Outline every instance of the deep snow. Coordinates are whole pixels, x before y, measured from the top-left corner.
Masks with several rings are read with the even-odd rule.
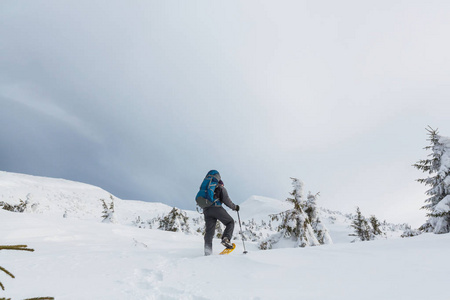
[[[450,235],[425,234],[404,240],[400,238],[357,243],[350,243],[348,223],[338,217],[328,225],[334,244],[317,247],[260,251],[254,243],[246,242],[248,254],[243,254],[242,241],[236,240],[237,249],[228,256],[203,256],[203,239],[201,235],[167,232],[155,229],[141,229],[130,225],[136,216],[156,216],[172,208],[161,204],[116,199],[119,224],[101,224],[101,207],[98,198],[108,199],[109,193],[93,186],[67,181],[0,172],[1,200],[17,201],[31,193],[29,198],[38,203],[32,212],[16,213],[0,210],[0,245],[26,244],[36,252],[0,250],[0,265],[15,275],[13,280],[0,271],[0,279],[6,290],[0,292],[0,296],[14,300],[40,296],[52,296],[59,300],[66,299],[321,299],[325,300],[342,299],[447,299]],[[241,205],[243,219],[263,217],[268,211],[275,214],[274,205],[284,208],[285,202],[263,197],[253,197]],[[222,250],[219,240],[214,240],[214,254]],[[68,210],[68,218],[61,217]]]

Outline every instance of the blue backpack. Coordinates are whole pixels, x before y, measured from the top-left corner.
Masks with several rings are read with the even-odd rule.
[[[196,201],[198,206],[203,209],[204,208],[212,206],[221,206],[219,199],[214,199],[214,192],[217,185],[221,179],[219,172],[215,170],[210,170],[207,174],[201,185],[196,197]]]

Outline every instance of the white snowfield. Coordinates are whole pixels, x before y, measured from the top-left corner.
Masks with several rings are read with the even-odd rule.
[[[138,216],[146,218],[167,213],[172,209],[163,204],[115,199],[118,223],[101,223],[101,198],[108,202],[110,194],[99,188],[84,184],[63,180],[0,172],[0,201],[19,203],[19,198],[37,204],[26,213],[14,213],[0,209],[0,245],[27,245],[36,252],[0,250],[0,266],[14,274],[14,279],[0,271],[0,279],[6,290],[0,290],[0,298],[20,299],[51,296],[58,300],[71,299],[307,299],[331,300],[335,299],[402,300],[449,299],[448,282],[450,235],[423,234],[412,238],[394,238],[368,242],[350,243],[348,223],[338,215],[327,222],[334,244],[304,248],[288,248],[263,251],[258,249],[256,243],[246,242],[248,254],[243,254],[242,240],[236,240],[237,249],[228,256],[203,256],[203,236],[198,235],[139,228],[130,224]],[[255,196],[242,203],[241,219],[257,219],[286,208],[284,201]],[[217,238],[214,242],[214,253],[218,254],[223,249]],[[194,217],[198,212],[188,212]]]

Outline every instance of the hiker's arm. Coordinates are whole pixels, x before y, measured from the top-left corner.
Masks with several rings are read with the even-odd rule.
[[[222,187],[221,190],[221,195],[220,199],[222,203],[223,203],[231,209],[234,210],[236,210],[236,206],[231,200],[225,187]]]

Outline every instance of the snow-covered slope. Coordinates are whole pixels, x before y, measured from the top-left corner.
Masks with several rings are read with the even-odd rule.
[[[21,201],[28,201],[28,212],[62,217],[64,214],[68,218],[73,218],[100,221],[103,209],[101,199],[105,200],[108,205],[111,201],[111,197],[113,197],[119,223],[126,223],[135,220],[138,215],[147,218],[152,218],[170,211],[171,207],[161,203],[151,203],[140,201],[122,200],[114,196],[110,193],[98,187],[83,183],[60,179],[35,176],[0,171],[0,201],[6,202],[12,205],[17,205]]]
[[[0,171],[0,200],[13,205],[19,204],[20,200],[29,201],[29,210],[36,213],[41,213],[62,216],[66,213],[69,216],[86,219],[91,219],[96,217],[102,209],[100,199],[109,199],[110,194],[98,187],[77,182],[60,179],[41,177],[6,172]]]
[[[123,200],[98,187],[87,184],[67,180],[4,172],[0,171],[0,200],[15,206],[22,201],[27,201],[27,212],[59,217],[74,218],[84,220],[101,221],[103,208],[101,198],[109,205],[114,198],[115,218],[118,223],[126,225],[136,224],[137,219],[141,222],[140,227],[149,228],[148,224],[155,223],[155,219],[167,215],[173,208],[161,203],[127,200]],[[292,208],[292,204],[282,200],[258,196],[252,196],[241,204],[240,216],[245,229],[251,220],[255,225],[270,221],[270,216]],[[320,213],[321,219],[329,230],[334,243],[349,242],[353,240],[349,235],[353,230],[350,226],[352,219],[351,215],[321,208]],[[199,228],[203,228],[202,215],[195,211],[184,211],[190,219],[191,232],[195,234]],[[403,230],[390,231],[390,236],[399,236]],[[239,229],[236,225],[235,237],[239,236]],[[237,219],[235,212],[230,212],[235,219]],[[271,232],[265,231],[265,236]]]
[[[84,184],[63,180],[0,172],[1,201],[16,204],[28,198],[30,209],[24,213],[14,213],[0,209],[0,245],[13,245],[26,244],[36,252],[0,250],[0,265],[15,275],[14,279],[0,271],[0,280],[6,288],[0,292],[0,298],[21,299],[35,297],[52,296],[59,300],[84,299],[283,299],[348,300],[364,298],[369,300],[402,299],[415,300],[433,298],[445,299],[447,295],[447,271],[450,266],[447,255],[450,244],[450,235],[424,234],[415,238],[382,240],[360,243],[348,243],[351,216],[322,209],[321,215],[332,235],[335,244],[316,247],[261,251],[254,242],[246,241],[248,254],[243,254],[242,240],[236,241],[237,249],[228,256],[203,256],[203,235],[142,229],[132,225],[138,216],[144,220],[167,214],[172,208],[164,204],[114,199],[118,216],[118,224],[101,223],[102,206],[99,199],[110,200],[110,194],[102,189]],[[241,204],[241,216],[244,221],[263,222],[267,216],[290,208],[289,202],[254,196]],[[215,255],[223,248],[217,238],[214,243]],[[197,212],[186,212],[191,219],[200,216]],[[67,218],[61,217],[67,211]]]
[[[0,297],[19,299],[35,297],[52,296],[59,300],[94,299],[98,300],[115,299],[274,299],[354,300],[363,298],[367,300],[405,299],[412,300],[435,299],[446,299],[448,282],[447,271],[450,267],[447,250],[450,246],[450,235],[424,234],[414,238],[328,245],[317,247],[258,251],[254,244],[247,244],[248,254],[242,254],[242,244],[229,256],[203,256],[203,240],[201,236],[155,230],[144,230],[130,226],[48,216],[36,214],[19,214],[0,210],[0,245],[26,244],[36,252],[0,251],[0,265],[15,275],[15,280],[0,272],[0,281],[5,285],[5,292],[0,291]],[[216,255],[221,249],[219,240],[214,240],[214,251]]]

